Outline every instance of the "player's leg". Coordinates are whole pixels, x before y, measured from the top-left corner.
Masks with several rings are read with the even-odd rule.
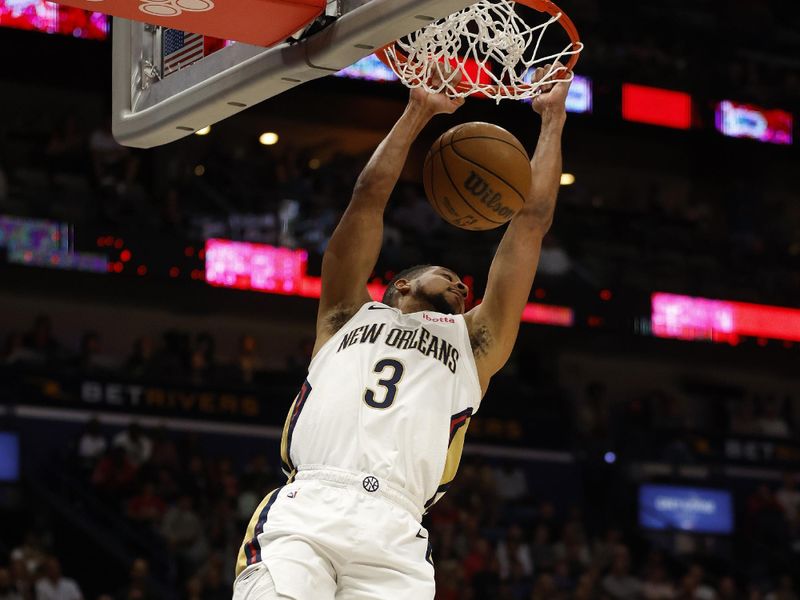
[[[386,511],[386,520],[375,514],[372,521],[384,526],[379,531],[373,529],[371,541],[364,540],[353,554],[352,560],[339,567],[335,600],[433,600],[435,594],[434,571],[427,531],[409,516],[397,511]]]
[[[435,586],[432,566],[429,573],[413,572],[400,572],[395,566],[362,565],[358,567],[354,565],[348,574],[340,577],[336,594],[334,600],[385,600],[390,598],[394,600],[434,600]]]
[[[322,544],[315,541],[319,536],[319,529],[328,527],[338,517],[327,510],[325,499],[314,486],[295,483],[282,487],[267,495],[257,508],[248,526],[237,560],[237,586],[248,587],[250,574],[259,579],[258,588],[266,570],[274,596],[265,595],[263,600],[270,598],[333,600],[336,587],[334,568]],[[262,600],[262,596],[253,596],[249,591],[253,600]]]
[[[279,595],[275,589],[274,582],[268,568],[262,563],[243,573],[235,580],[233,588],[233,600],[288,600],[287,596]]]
[[[273,554],[264,558],[263,562],[248,567],[235,579],[233,600],[303,600],[312,598],[316,600],[334,600],[336,585],[335,577],[329,562],[315,551],[313,547],[304,541],[288,537],[270,544]]]

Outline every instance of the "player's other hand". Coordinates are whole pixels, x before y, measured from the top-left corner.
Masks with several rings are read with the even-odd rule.
[[[540,93],[534,97],[532,104],[533,110],[539,114],[544,118],[551,115],[561,115],[565,113],[565,105],[570,83],[568,82],[561,82],[559,83],[546,83],[540,87]],[[533,82],[537,82],[544,78],[552,69],[554,72],[548,79],[566,79],[571,77],[571,72],[558,61],[552,65],[548,64],[542,67],[536,69],[533,78]]]
[[[418,105],[422,107],[432,116],[438,114],[452,114],[465,102],[464,98],[448,96],[445,90],[438,93],[431,93],[420,87],[410,89],[410,102]],[[434,88],[439,87],[442,82],[442,75],[449,80],[451,85],[455,87],[461,81],[461,73],[457,72],[450,78],[452,71],[446,65],[440,64],[439,66],[442,70],[441,76],[435,68],[429,85]]]

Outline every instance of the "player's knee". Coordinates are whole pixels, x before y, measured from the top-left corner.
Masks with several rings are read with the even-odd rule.
[[[265,564],[261,563],[250,570],[242,573],[236,580],[233,587],[233,600],[288,600],[285,596],[279,595],[275,589],[273,578]]]

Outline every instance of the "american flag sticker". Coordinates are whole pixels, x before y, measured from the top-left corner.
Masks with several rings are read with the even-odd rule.
[[[162,34],[162,73],[167,74],[171,73],[204,57],[204,35],[185,32],[173,29],[165,28]]]

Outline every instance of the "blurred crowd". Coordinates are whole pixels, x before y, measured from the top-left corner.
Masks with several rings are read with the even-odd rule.
[[[778,441],[796,439],[800,429],[800,396],[795,393],[770,392],[760,387],[720,386],[708,381],[701,390],[685,389],[678,376],[640,391],[626,391],[621,395],[609,392],[610,379],[589,381],[582,390],[567,391],[567,383],[554,376],[555,364],[542,364],[536,346],[531,347],[523,340],[489,392],[489,399],[500,398],[511,391],[536,400],[537,410],[525,413],[525,418],[543,423],[542,428],[557,432],[558,447],[584,447],[588,445],[612,447],[636,457],[663,460],[673,463],[691,463],[703,460],[702,443],[695,442],[692,436],[758,438]],[[231,354],[218,351],[218,340],[208,332],[167,329],[160,337],[140,336],[130,340],[130,352],[120,355],[106,350],[102,340],[111,332],[87,329],[72,346],[60,339],[50,316],[40,313],[28,328],[5,333],[5,344],[0,350],[0,365],[53,374],[107,377],[134,381],[228,388],[273,389],[277,374],[288,374],[301,382],[311,358],[313,338],[303,337],[297,345],[260,343],[255,335],[247,333],[239,335]],[[541,435],[531,424],[527,435],[545,447],[555,440]],[[548,416],[549,405],[560,405],[556,412]]]
[[[84,232],[116,232],[128,238],[147,237],[150,245],[176,238],[191,244],[218,237],[308,249],[311,269],[318,268],[320,257],[352,191],[352,186],[367,156],[333,155],[321,162],[312,150],[283,145],[267,148],[242,144],[231,149],[197,140],[180,143],[166,156],[140,153],[117,145],[105,127],[86,134],[73,116],[55,127],[46,152],[20,150],[12,155],[16,165],[0,159],[0,205],[0,213],[57,219],[72,223]],[[800,286],[800,212],[794,191],[778,185],[769,173],[726,174],[722,181],[712,173],[695,182],[686,174],[648,174],[618,170],[617,176],[585,174],[575,185],[562,187],[554,228],[546,239],[537,281],[566,293],[604,288],[649,291],[667,289],[698,295],[789,304]],[[387,210],[383,252],[376,273],[424,262],[446,264],[482,283],[501,232],[467,233],[445,224],[430,207],[420,184],[411,181],[398,184]]]
[[[599,495],[586,502],[575,496],[567,503],[550,494],[534,491],[535,466],[524,462],[466,456],[451,490],[423,521],[430,531],[437,578],[437,600],[671,600],[798,600],[796,563],[800,555],[800,493],[795,476],[787,474],[781,486],[760,485],[750,492],[737,525],[738,533],[733,542],[687,534],[652,537],[635,526],[623,503],[603,502]],[[264,495],[282,482],[276,462],[261,454],[242,461],[209,452],[215,445],[195,434],[181,436],[166,430],[147,431],[134,422],[124,429],[110,432],[92,419],[75,441],[73,455],[54,466],[80,481],[96,498],[147,537],[153,556],[131,556],[127,581],[94,596],[99,600],[146,600],[155,599],[218,600],[229,598],[236,556],[249,518]],[[95,589],[97,583],[63,575],[52,536],[44,525],[21,538],[0,566],[0,597],[4,600],[80,600],[82,587]]]
[[[649,0],[620,6],[601,0],[577,0],[569,4],[569,14],[578,26],[587,50],[581,58],[581,68],[602,78],[621,74],[649,84],[687,90],[700,90],[726,98],[765,105],[769,107],[790,109],[800,103],[800,77],[786,57],[797,55],[799,13],[795,4],[778,0],[754,3],[739,0],[725,3],[702,1],[670,6],[656,0]]]
[[[256,336],[246,333],[240,334],[233,356],[219,356],[215,337],[207,332],[191,332],[180,330],[167,330],[158,338],[145,335],[134,339],[128,355],[119,355],[105,350],[103,339],[109,332],[92,330],[83,332],[76,345],[72,346],[60,340],[54,331],[52,319],[47,314],[39,314],[28,329],[6,332],[4,345],[0,351],[0,365],[28,368],[47,368],[54,372],[120,376],[138,380],[170,381],[199,385],[249,385],[263,382],[269,372],[303,370],[310,360],[313,340],[303,339],[297,348],[269,349],[260,348]]]

